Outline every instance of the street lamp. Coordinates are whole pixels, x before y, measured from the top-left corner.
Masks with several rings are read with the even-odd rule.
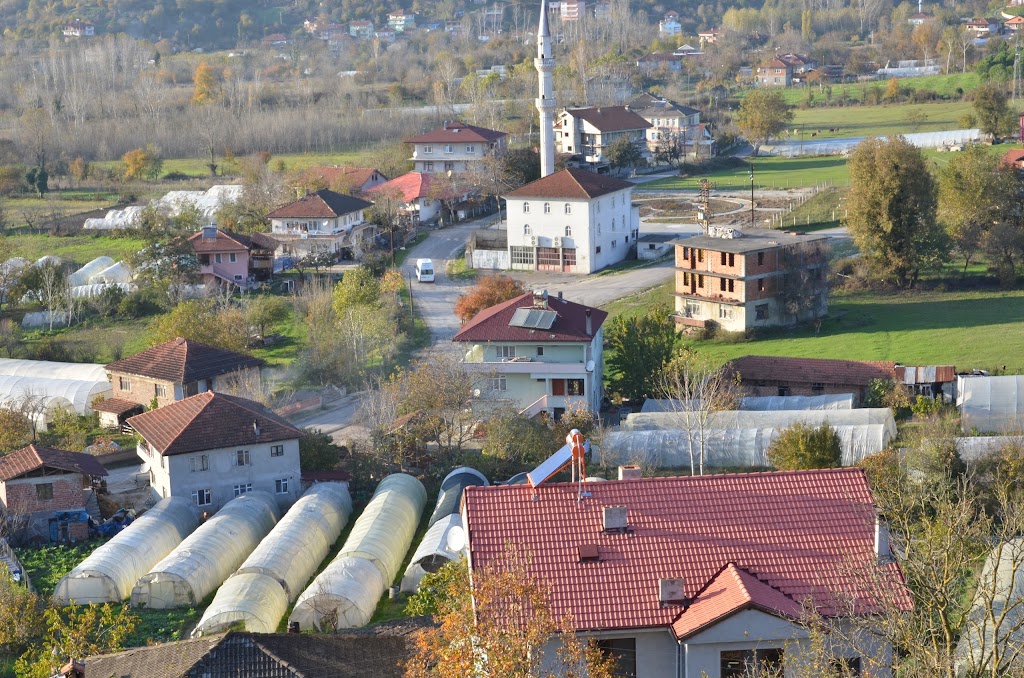
[[[754,167],[753,163],[751,161],[749,170],[750,176],[750,185],[751,195],[750,199],[751,205],[750,209],[751,211],[751,225],[753,228],[755,224],[754,207],[754,182],[755,178]]]

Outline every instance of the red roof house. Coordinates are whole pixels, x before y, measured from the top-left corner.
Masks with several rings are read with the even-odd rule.
[[[803,395],[819,395],[829,393],[853,393],[857,402],[862,403],[867,393],[868,387],[873,380],[891,381],[897,378],[896,362],[880,361],[865,361],[767,356],[747,356],[730,361],[728,368],[738,374],[742,389],[750,396]]]
[[[807,604],[823,616],[836,618],[910,608],[911,602],[900,568],[891,557],[885,528],[879,530],[872,496],[863,470],[847,469],[621,480],[587,484],[588,497],[580,498],[577,484],[563,482],[466,488],[462,508],[473,572],[501,566],[506,544],[513,544],[527,557],[529,573],[547,585],[554,618],[571,618],[575,631],[592,636],[620,658],[620,669],[633,676],[739,676],[757,660],[784,667],[788,655],[799,653],[807,633],[798,622]],[[836,639],[835,652],[851,665],[861,665],[867,676],[889,675],[891,648],[875,643],[872,650]]]
[[[424,222],[430,222],[440,214],[441,202],[431,193],[431,173],[412,171],[374,187],[366,194],[376,202],[390,198],[398,200],[402,203],[400,210],[415,221]]]
[[[365,192],[374,187],[388,181],[387,177],[377,170],[372,168],[333,166],[314,166],[306,169],[302,175],[305,180],[322,182],[325,187],[339,192],[356,194]]]

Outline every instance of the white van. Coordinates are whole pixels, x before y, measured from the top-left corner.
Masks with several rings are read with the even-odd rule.
[[[419,282],[433,282],[435,281],[433,264],[431,259],[425,259],[421,258],[416,260],[415,269],[416,277]]]

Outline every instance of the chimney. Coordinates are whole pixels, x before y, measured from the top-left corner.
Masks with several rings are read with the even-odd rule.
[[[618,480],[630,480],[642,478],[642,474],[641,467],[637,465],[623,465],[618,467]]]
[[[548,306],[548,294],[546,290],[533,290],[533,304],[534,308],[547,310]]]
[[[255,436],[258,437],[261,435],[261,428],[259,424],[258,420],[254,419],[252,425]]]
[[[875,535],[875,551],[878,564],[894,562],[894,558],[891,546],[890,532],[888,524],[882,514],[876,512]]]
[[[628,528],[628,511],[626,506],[607,506],[603,508],[603,528],[605,532],[626,532]]]
[[[214,225],[204,225],[202,228],[202,239],[216,239],[217,227]]]
[[[587,308],[586,313],[586,323],[585,330],[588,337],[593,337],[592,316],[592,310],[589,308]]]
[[[560,290],[557,294],[558,299],[561,300],[563,299],[563,292],[561,291]]]
[[[672,605],[688,605],[689,601],[685,594],[686,579],[681,578],[659,578],[659,602],[661,606]]]
[[[443,129],[447,131],[449,122],[450,121],[446,120],[444,121],[443,122]]]

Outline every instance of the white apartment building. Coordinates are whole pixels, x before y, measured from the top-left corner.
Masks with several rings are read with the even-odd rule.
[[[598,171],[606,171],[611,166],[607,154],[609,147],[625,135],[639,148],[642,157],[649,158],[645,137],[646,130],[651,127],[650,123],[627,106],[610,106],[570,109],[564,109],[557,117],[555,123],[555,140],[559,153],[572,155],[574,163],[587,165]]]
[[[534,270],[552,272],[589,274],[623,260],[636,242],[639,230],[639,208],[632,205],[631,196],[634,185],[624,180],[576,168],[569,168],[537,180],[505,195],[507,211],[507,234],[510,268],[514,270]]]
[[[463,123],[446,121],[442,127],[406,140],[413,148],[414,172],[431,173],[464,172],[471,168],[472,164],[481,160],[488,154],[502,154],[506,147],[506,133]]]

